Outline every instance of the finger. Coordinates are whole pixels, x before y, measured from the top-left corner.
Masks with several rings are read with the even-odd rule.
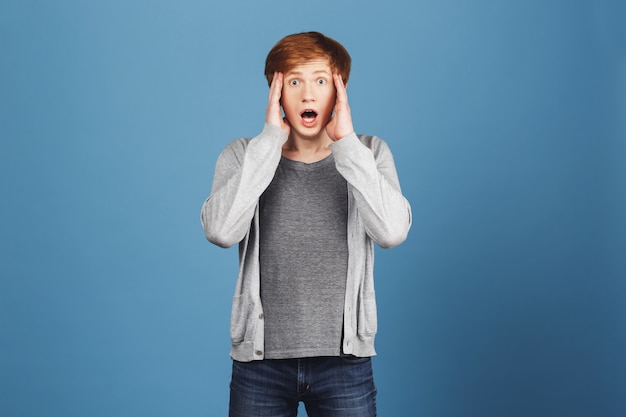
[[[276,72],[275,71],[271,82],[268,97],[268,101],[270,105],[272,101],[273,101],[275,93],[276,84],[277,78]]]
[[[342,76],[340,74],[335,73],[333,76],[334,82],[337,89],[337,90],[345,92],[346,88],[345,84],[344,84]]]
[[[283,80],[282,81],[283,75],[279,72],[275,72],[271,83],[270,90],[269,99],[270,103],[273,102],[278,103],[280,100],[282,88]]]
[[[342,102],[347,101],[347,94],[345,85],[341,76],[341,75],[337,74],[333,74],[333,77],[337,93],[337,101]]]
[[[275,88],[276,100],[279,102],[282,94],[283,82],[283,73],[279,72],[277,72],[276,77],[276,83]]]
[[[272,101],[271,100],[274,92],[276,80],[276,72],[274,72],[270,86],[268,94],[268,101]]]

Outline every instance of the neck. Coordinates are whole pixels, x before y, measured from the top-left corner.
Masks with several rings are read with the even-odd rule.
[[[325,132],[314,138],[302,138],[295,135],[290,135],[287,141],[282,148],[282,155],[289,159],[301,162],[310,163],[319,161],[327,157],[331,152],[329,146],[332,142],[332,141]]]

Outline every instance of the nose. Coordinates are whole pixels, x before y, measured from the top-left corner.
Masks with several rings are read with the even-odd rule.
[[[304,102],[308,102],[315,101],[315,99],[313,91],[313,86],[309,83],[305,83],[303,88],[303,92],[302,101]]]

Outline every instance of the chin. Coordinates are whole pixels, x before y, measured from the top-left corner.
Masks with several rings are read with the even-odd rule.
[[[321,130],[317,130],[313,131],[296,131],[297,136],[303,139],[310,140],[316,140],[323,136],[323,131]]]

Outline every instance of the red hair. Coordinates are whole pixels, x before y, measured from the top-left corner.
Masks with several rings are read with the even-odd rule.
[[[327,60],[333,72],[341,75],[346,85],[349,77],[351,62],[351,58],[346,49],[338,42],[318,32],[306,32],[286,36],[277,43],[270,51],[267,56],[265,66],[265,76],[270,86],[275,72],[280,72],[285,73],[300,64],[314,60],[320,59]]]

